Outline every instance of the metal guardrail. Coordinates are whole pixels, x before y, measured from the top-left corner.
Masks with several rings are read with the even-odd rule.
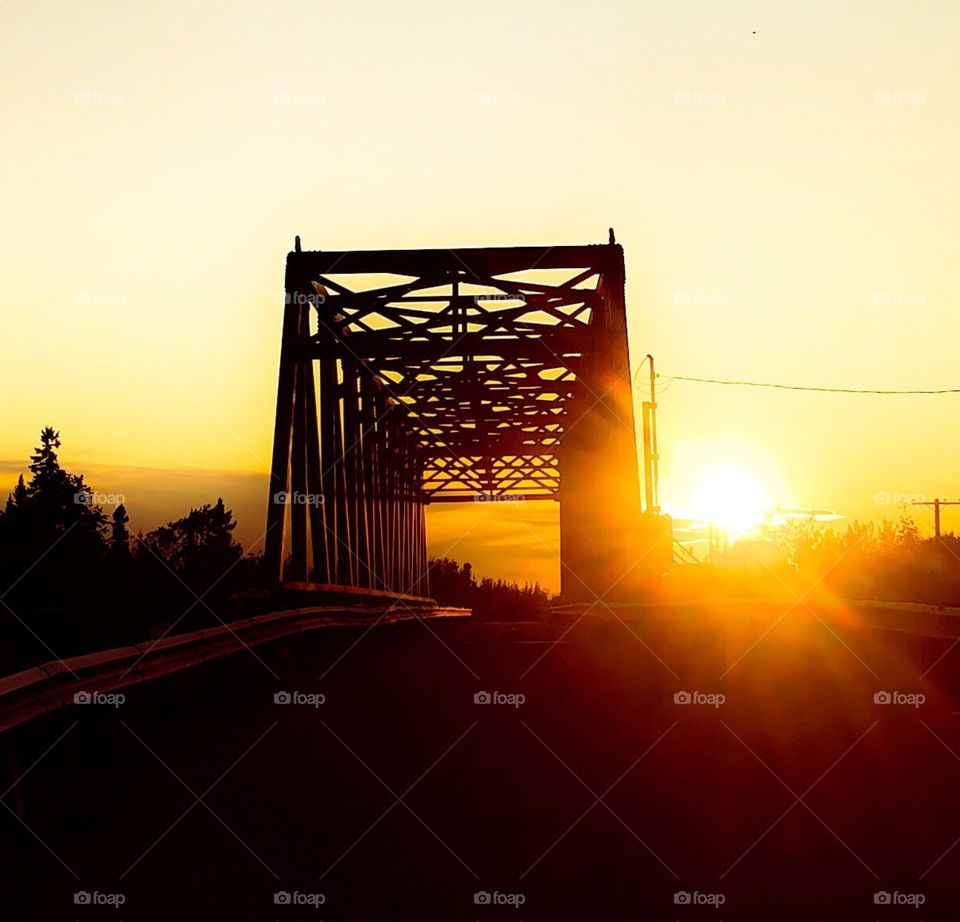
[[[366,626],[426,618],[471,616],[470,609],[395,604],[378,608],[338,606],[307,607],[268,613],[195,632],[165,637],[160,640],[97,652],[43,664],[0,679],[0,733],[40,715],[73,706],[78,693],[106,693],[147,682],[272,641],[327,627]]]

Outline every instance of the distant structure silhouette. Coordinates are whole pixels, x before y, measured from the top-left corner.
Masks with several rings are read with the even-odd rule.
[[[624,296],[624,253],[611,228],[607,245],[325,252],[296,249],[288,255],[276,418],[268,505],[265,565],[273,580],[318,588],[333,586],[416,595],[426,594],[425,505],[444,502],[559,501],[562,596],[570,601],[629,595],[639,575],[669,567],[673,548],[668,517],[642,514]]]

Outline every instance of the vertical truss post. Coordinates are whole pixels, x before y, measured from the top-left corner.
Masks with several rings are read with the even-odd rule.
[[[381,588],[383,571],[383,541],[381,497],[382,493],[381,453],[380,448],[382,425],[380,415],[382,411],[375,379],[369,373],[361,377],[362,408],[365,436],[363,444],[365,483],[365,501],[369,531],[369,560],[374,579],[374,588]]]
[[[341,551],[337,539],[337,521],[335,495],[335,437],[334,428],[337,423],[339,412],[335,397],[336,385],[336,361],[332,355],[323,353],[318,362],[319,390],[319,431],[324,520],[325,532],[324,538],[325,556],[322,572],[328,582],[336,582],[337,559]]]
[[[332,454],[331,459],[335,521],[336,557],[336,584],[355,587],[356,561],[352,552],[352,540],[349,516],[348,478],[345,451],[341,397],[346,379],[344,361],[335,359],[332,364],[330,406],[331,420]]]
[[[598,297],[591,323],[592,340],[581,361],[560,453],[561,579],[561,595],[571,601],[611,598],[628,594],[630,570],[636,565],[634,532],[641,509],[624,291],[625,277],[622,247],[611,243],[606,264],[598,286]]]
[[[267,501],[267,529],[265,543],[265,563],[269,577],[278,581],[284,579],[284,539],[286,505],[283,494],[288,492],[289,486],[297,368],[302,356],[301,347],[302,317],[307,309],[296,286],[292,282],[289,257],[281,339],[277,400],[270,476]]]
[[[289,502],[291,522],[291,574],[294,580],[303,581],[308,580],[307,529],[307,501],[308,497],[306,440],[307,420],[307,371],[312,372],[312,362],[299,361],[296,368],[295,383],[294,414],[292,435],[291,474],[291,490],[289,494]],[[302,335],[302,326],[298,333]]]
[[[313,359],[303,364],[306,371],[305,402],[306,426],[307,475],[308,490],[312,579],[321,583],[330,581],[327,560],[327,533],[325,525],[324,492],[321,461],[318,410],[315,373]]]
[[[366,546],[366,532],[365,511],[363,503],[363,464],[362,441],[363,430],[359,404],[359,381],[360,367],[356,359],[351,356],[342,359],[343,379],[344,469],[346,505],[346,514],[349,530],[349,541],[353,586],[369,586],[369,559]]]

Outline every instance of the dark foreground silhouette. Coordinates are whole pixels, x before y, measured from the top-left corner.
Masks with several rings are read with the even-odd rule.
[[[828,622],[814,614],[818,591],[956,602],[959,565],[953,537],[930,543],[906,527],[799,537],[781,561],[731,560],[726,568],[682,570],[651,590],[652,597],[696,596],[700,606],[671,607],[669,616],[598,607],[589,615],[548,613],[542,591],[475,579],[468,565],[437,560],[432,590],[445,603],[473,605],[474,619],[324,630],[280,641],[39,717],[0,736],[6,774],[0,819],[2,917],[13,919],[686,919],[953,919],[960,908],[960,655],[950,613],[942,613],[940,637]],[[106,519],[82,478],[59,467],[57,433],[46,429],[29,469],[0,518],[4,671],[169,631],[195,630],[245,613],[244,590],[264,587],[256,559],[244,558],[222,499],[151,532],[131,538],[124,508]],[[712,599],[788,597],[782,604],[747,600],[719,608]],[[811,609],[790,594],[810,590]]]
[[[237,523],[221,497],[147,533],[130,534],[128,511],[122,501],[107,515],[100,500],[117,500],[117,496],[98,494],[81,475],[66,471],[59,462],[60,435],[51,427],[45,427],[31,459],[26,477],[22,475],[0,514],[0,676],[53,660],[211,627],[290,603],[273,598],[260,552],[246,553],[233,536]],[[524,587],[502,580],[474,579],[470,568],[445,559],[430,562],[430,592],[444,604],[472,607],[480,617],[544,618],[548,609],[548,597],[538,586]]]
[[[534,624],[451,622],[320,632],[130,691],[123,705],[78,707],[35,721],[19,735],[24,821],[2,811],[4,917],[15,919],[604,919],[953,919],[960,902],[960,684],[954,640],[825,625],[799,605],[722,617],[690,611],[665,618],[563,620]],[[124,897],[122,907],[74,905],[75,893]]]

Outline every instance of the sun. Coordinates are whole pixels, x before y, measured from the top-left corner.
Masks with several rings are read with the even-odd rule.
[[[769,496],[759,481],[743,467],[733,462],[719,462],[702,467],[690,493],[689,514],[693,517],[709,523],[726,533],[729,538],[743,537],[754,531],[764,520],[771,507]]]

